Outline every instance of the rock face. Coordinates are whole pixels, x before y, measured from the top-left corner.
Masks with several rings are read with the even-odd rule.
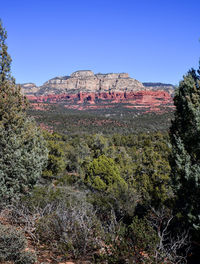
[[[38,87],[33,83],[24,83],[26,84],[21,84],[22,92],[27,95],[32,95],[38,92]]]
[[[58,77],[49,80],[39,87],[32,83],[23,84],[22,87],[24,94],[26,94],[30,101],[35,102],[31,105],[41,108],[42,107],[35,104],[54,103],[62,103],[66,108],[79,109],[79,110],[101,108],[106,108],[113,107],[119,103],[128,108],[150,108],[155,110],[157,107],[162,106],[173,107],[172,96],[166,88],[170,89],[172,88],[168,86],[148,84],[144,86],[143,84],[136,80],[129,77],[128,73],[123,73],[95,74],[89,70],[75,71],[70,76]]]
[[[143,83],[144,87],[149,90],[155,90],[155,91],[159,90],[163,90],[171,94],[172,95],[173,95],[175,90],[175,86],[171,84],[161,83],[157,82],[159,83],[154,83],[148,82],[150,83],[145,82],[147,83]]]
[[[69,76],[57,77],[49,80],[39,87],[33,84],[23,84],[22,87],[24,94],[40,95],[55,94],[65,93],[92,92],[96,92],[123,91],[133,91],[144,90],[145,88],[142,83],[134,79],[129,77],[128,73],[119,73],[99,74],[95,74],[89,70],[84,70],[80,71],[76,71]]]
[[[158,107],[163,106],[161,107],[173,108],[173,103],[171,95],[167,92],[163,91],[138,91],[136,92],[101,92],[97,93],[91,92],[82,92],[71,94],[64,93],[55,95],[55,94],[48,95],[42,96],[27,96],[30,101],[34,102],[34,107],[41,107],[35,103],[41,104],[47,103],[60,103],[64,104],[64,107],[71,109],[77,109],[81,110],[90,109],[97,109],[114,107],[117,103],[127,108],[136,108],[145,109],[148,111],[159,111]]]
[[[55,102],[68,101],[73,102],[77,101],[77,103],[88,103],[92,104],[96,103],[100,101],[105,101],[109,100],[112,104],[112,102],[116,103],[125,102],[137,101],[142,103],[145,102],[151,103],[153,99],[154,100],[164,101],[171,100],[171,96],[167,92],[161,91],[140,91],[136,92],[112,92],[106,93],[108,92],[92,93],[94,92],[88,93],[84,92],[86,93],[81,92],[76,94],[68,94],[66,93],[54,95],[53,94],[42,96],[28,96],[31,100],[35,100],[37,102]]]

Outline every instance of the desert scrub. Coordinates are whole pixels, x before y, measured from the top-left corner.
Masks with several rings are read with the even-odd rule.
[[[32,264],[36,262],[36,256],[31,252],[25,251],[25,250],[27,246],[27,241],[22,231],[20,231],[10,226],[5,226],[1,224],[0,225],[0,261],[14,261],[14,263],[19,264]]]
[[[48,244],[52,244],[60,251],[65,255],[71,254],[75,258],[82,256],[99,248],[99,243],[100,235],[102,230],[100,221],[97,218],[94,210],[92,205],[86,201],[86,193],[75,190],[68,188],[61,188],[59,193],[58,191],[56,197],[56,202],[52,201],[48,206],[49,209],[44,214],[37,223],[36,228],[36,235],[38,240]]]
[[[75,258],[82,256],[95,251],[100,247],[101,235],[103,231],[100,220],[96,217],[96,212],[91,204],[87,200],[87,192],[78,190],[70,186],[61,186],[53,185],[46,187],[42,186],[35,188],[33,192],[28,196],[27,196],[19,203],[13,206],[12,219],[19,224],[21,223],[26,229],[26,233],[30,232],[30,236],[37,241],[51,246],[62,254],[67,255],[69,254]]]

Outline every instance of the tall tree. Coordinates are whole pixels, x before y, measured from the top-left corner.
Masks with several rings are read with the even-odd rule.
[[[7,51],[8,47],[7,49],[6,41],[7,37],[7,33],[3,27],[2,25],[2,21],[0,19],[0,84],[4,83],[7,81],[14,81],[12,77],[11,76],[10,71],[11,61],[12,61],[10,56]]]
[[[26,99],[22,95],[20,91],[20,87],[17,86],[14,79],[11,75],[11,57],[8,55],[6,42],[7,34],[0,20],[0,202],[6,202],[11,200],[21,193],[27,192],[31,186],[35,183],[40,176],[47,159],[47,151],[46,144],[41,134],[34,121],[26,116]]]
[[[10,55],[9,55],[7,50],[8,48],[6,44],[7,34],[7,33],[3,27],[2,22],[0,19],[0,125],[4,125],[5,126],[7,124],[14,125],[17,120],[25,118],[26,98],[21,95],[19,86],[16,86],[15,81],[11,74],[11,63],[12,61]]]
[[[171,164],[172,172],[172,180],[175,193],[178,199],[177,204],[178,208],[183,215],[195,229],[200,229],[200,156],[200,75],[200,71],[193,70],[192,68],[184,77],[180,83],[174,98],[174,103],[176,107],[175,116],[170,129],[170,135],[172,146]]]

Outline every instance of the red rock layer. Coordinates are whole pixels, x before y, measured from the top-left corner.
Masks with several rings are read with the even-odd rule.
[[[143,90],[145,91],[131,92],[109,92],[89,93],[85,93],[81,92],[76,94],[69,94],[65,93],[61,94],[52,94],[44,96],[27,96],[31,102],[43,103],[47,102],[52,103],[57,103],[62,102],[66,103],[65,107],[69,108],[78,109],[82,110],[90,108],[92,109],[99,108],[113,107],[116,103],[128,104],[124,107],[133,108],[150,108],[154,107],[163,106],[173,107],[173,101],[171,96],[168,92],[164,91],[155,91]]]

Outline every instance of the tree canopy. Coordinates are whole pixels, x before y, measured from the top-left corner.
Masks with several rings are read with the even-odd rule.
[[[199,71],[191,69],[184,77],[180,83],[174,98],[174,102],[176,107],[175,116],[170,130],[170,134],[172,146],[171,164],[172,172],[172,179],[175,193],[178,198],[178,207],[184,216],[196,229],[200,229],[200,195],[199,197],[200,189],[200,78]]]
[[[27,192],[32,185],[36,182],[39,177],[46,162],[47,156],[47,151],[46,144],[39,129],[36,125],[33,119],[27,117],[26,112],[27,101],[25,97],[21,94],[20,87],[15,84],[15,81],[11,74],[11,58],[7,51],[7,47],[6,43],[7,33],[3,27],[1,20],[0,22],[0,197],[2,202],[6,202],[13,199],[17,195],[20,193]]]

